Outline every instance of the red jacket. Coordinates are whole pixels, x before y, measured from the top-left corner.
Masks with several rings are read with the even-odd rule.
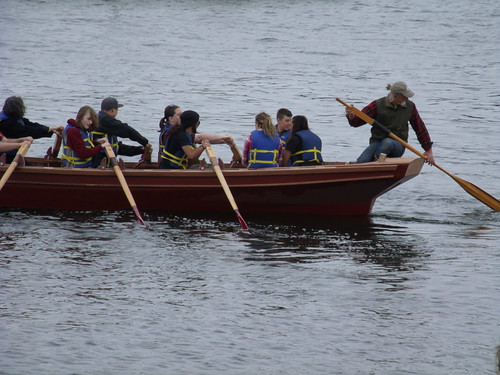
[[[72,149],[76,155],[80,158],[88,158],[93,156],[97,154],[103,150],[101,144],[91,148],[87,148],[83,140],[82,135],[79,129],[81,129],[80,125],[73,119],[69,119],[67,124],[74,126],[74,128],[69,128],[66,133],[67,141],[66,145]]]

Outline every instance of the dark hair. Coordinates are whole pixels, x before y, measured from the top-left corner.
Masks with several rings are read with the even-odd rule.
[[[88,130],[90,132],[91,132],[97,129],[99,125],[99,122],[98,117],[95,111],[91,106],[85,105],[80,108],[78,112],[75,120],[80,126],[82,123],[82,121],[87,112],[89,112],[92,120],[92,123]]]
[[[196,112],[191,110],[187,110],[182,113],[181,118],[181,124],[171,126],[167,132],[165,138],[170,135],[173,135],[186,130],[191,127],[193,128],[192,130],[193,134],[197,134],[197,128],[199,124],[199,116]]]
[[[284,118],[285,116],[292,117],[292,112],[289,110],[285,108],[282,108],[277,111],[277,115],[276,116],[277,120],[280,120]]]
[[[297,115],[292,118],[292,127],[291,132],[289,138],[290,138],[294,135],[299,131],[304,130],[309,130],[308,121],[306,117],[302,115]]]
[[[5,115],[11,118],[16,119],[22,119],[24,116],[26,109],[26,108],[23,101],[21,97],[17,96],[12,96],[6,99],[3,107],[3,111]]]
[[[180,124],[179,125],[175,125],[170,127],[166,133],[165,132],[163,136],[164,138],[164,142],[166,146],[166,141],[169,136],[172,135],[176,134],[182,131],[183,130]]]
[[[160,120],[159,124],[160,132],[166,124],[168,124],[168,118],[174,116],[177,108],[179,108],[179,106],[175,105],[167,105],[169,106],[165,107],[164,113],[164,117]]]

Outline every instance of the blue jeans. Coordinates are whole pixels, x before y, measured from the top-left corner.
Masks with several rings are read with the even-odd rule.
[[[390,157],[401,157],[405,151],[405,147],[399,142],[390,138],[386,138],[380,141],[378,140],[371,140],[369,145],[357,159],[357,163],[361,163],[370,162],[374,160],[374,158],[379,158],[380,154],[383,153]]]

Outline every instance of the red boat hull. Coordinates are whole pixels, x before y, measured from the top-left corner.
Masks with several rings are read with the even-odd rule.
[[[356,215],[365,215],[370,213],[377,197],[419,174],[423,164],[423,159],[404,158],[400,159],[389,159],[381,163],[353,164],[331,163],[324,166],[291,168],[273,168],[256,170],[238,169],[224,169],[223,173],[241,213],[273,214]],[[24,166],[16,169],[0,193],[0,207],[31,209],[90,210],[112,210],[129,209],[130,205],[113,170],[77,169],[37,166]],[[191,170],[187,171],[125,168],[123,172],[140,212],[148,211],[205,213],[231,212],[231,206],[213,170]],[[42,163],[43,159],[27,159],[31,164]],[[0,171],[2,175],[8,166],[1,166]]]

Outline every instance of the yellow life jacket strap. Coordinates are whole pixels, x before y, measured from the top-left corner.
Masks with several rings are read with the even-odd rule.
[[[293,164],[293,165],[302,163],[306,162],[315,161],[319,163],[321,163],[321,162],[318,157],[318,155],[321,155],[321,151],[315,147],[312,149],[299,151],[291,155],[292,157],[300,154],[309,153],[313,153],[314,157],[312,159],[306,160],[296,160]]]
[[[267,150],[251,149],[249,155],[249,163],[255,163],[272,164],[276,164],[277,160],[278,150]],[[266,153],[272,153],[273,155],[273,159],[271,160],[258,160],[257,158],[258,154],[263,154]]]

